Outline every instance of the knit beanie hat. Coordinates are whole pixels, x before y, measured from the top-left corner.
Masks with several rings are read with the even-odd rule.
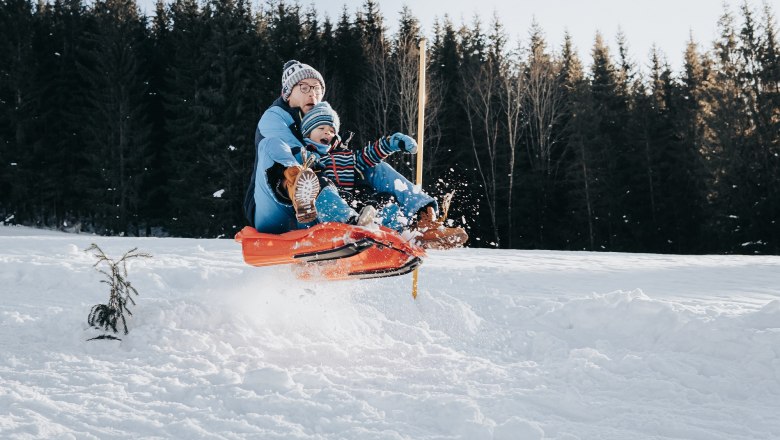
[[[304,136],[306,136],[316,128],[322,125],[332,126],[338,135],[340,124],[340,120],[338,115],[332,108],[328,102],[323,101],[311,107],[313,108],[303,116],[301,123],[301,131]]]
[[[294,86],[302,80],[311,78],[318,80],[324,89],[325,83],[321,74],[314,68],[306,64],[301,63],[296,60],[290,60],[284,64],[282,79],[282,96],[285,101],[288,100]]]

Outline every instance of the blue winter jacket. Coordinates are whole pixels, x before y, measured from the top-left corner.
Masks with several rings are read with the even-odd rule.
[[[303,144],[299,138],[300,112],[298,108],[292,108],[280,97],[262,115],[256,128],[255,138],[256,158],[252,177],[245,202],[245,213],[248,219],[258,231],[269,233],[282,233],[297,228],[294,211],[291,205],[279,201],[269,181],[269,173],[276,163],[283,168],[300,165],[296,156]]]

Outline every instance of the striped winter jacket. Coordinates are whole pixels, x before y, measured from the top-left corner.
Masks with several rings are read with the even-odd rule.
[[[367,169],[374,167],[395,151],[385,142],[376,141],[358,150],[353,150],[338,141],[331,146],[318,143],[306,137],[307,150],[315,154],[318,158],[319,167],[322,171],[322,175],[334,182],[340,191],[352,191],[355,187],[356,181],[365,179],[365,173]]]

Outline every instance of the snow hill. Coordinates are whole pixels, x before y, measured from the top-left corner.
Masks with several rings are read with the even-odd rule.
[[[57,233],[18,227],[0,227],[0,438],[5,439],[513,439],[640,439],[767,440],[780,438],[780,256],[685,256],[536,251],[461,250],[431,253],[420,271],[420,297],[411,299],[411,276],[366,281],[317,283],[298,281],[285,267],[255,268],[243,264],[239,245],[230,240],[115,238]],[[91,305],[108,301],[108,289],[92,266],[95,260],[83,251],[94,241],[114,258],[135,246],[155,257],[130,263],[128,276],[140,293],[123,341],[86,341],[101,332],[88,328],[86,320]]]

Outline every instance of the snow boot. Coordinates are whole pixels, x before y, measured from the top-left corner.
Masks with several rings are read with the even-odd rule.
[[[418,243],[424,248],[445,250],[463,246],[468,239],[468,235],[462,227],[446,227],[445,223],[454,194],[454,191],[444,195],[441,206],[442,214],[440,217],[436,217],[434,208],[429,206],[417,214],[417,219],[411,228],[416,235]]]
[[[468,235],[464,229],[460,227],[448,227],[444,225],[446,218],[446,214],[441,217],[436,217],[433,207],[428,207],[424,210],[419,212],[417,220],[410,228],[418,234],[416,238],[422,248],[445,250],[463,246],[468,239]]]
[[[284,184],[287,189],[291,202],[296,214],[296,218],[299,223],[310,223],[317,219],[317,210],[315,205],[315,201],[321,189],[318,178],[312,169],[305,167],[295,167],[287,167],[284,172]]]

